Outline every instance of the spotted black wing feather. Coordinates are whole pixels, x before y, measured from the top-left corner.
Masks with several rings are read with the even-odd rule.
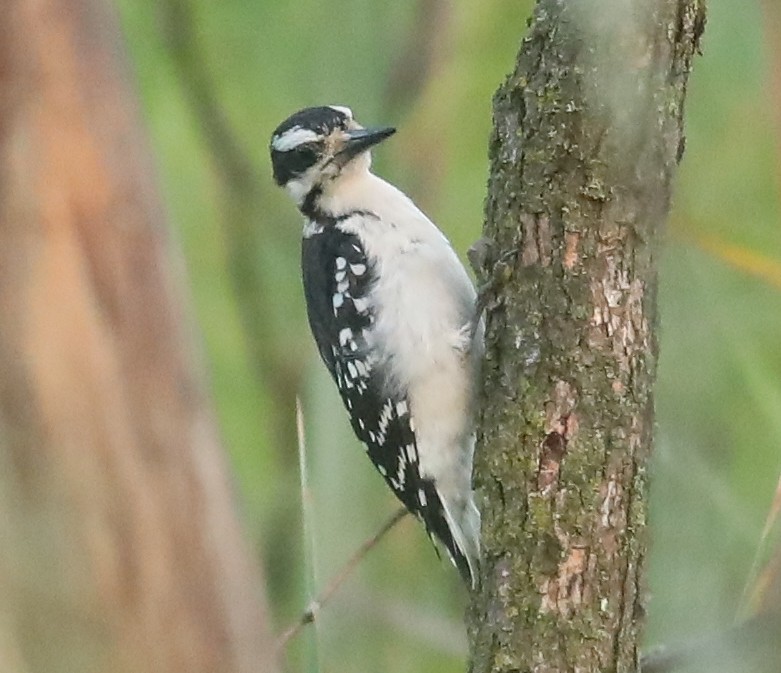
[[[302,273],[309,323],[321,356],[332,376],[337,376],[337,362],[344,363],[358,359],[358,345],[365,347],[364,331],[371,325],[371,314],[362,309],[370,288],[372,274],[365,255],[357,237],[340,231],[332,225],[321,229],[302,240]]]
[[[336,383],[356,435],[365,445],[372,462],[404,506],[423,521],[429,535],[440,540],[468,582],[470,575],[468,563],[455,541],[446,520],[443,507],[433,481],[420,476],[416,436],[407,400],[404,395],[390,395],[382,388],[377,358],[368,348],[366,337],[375,322],[369,298],[375,271],[357,236],[340,230],[333,221],[323,226],[312,226],[312,232],[302,241],[302,268],[304,289],[310,326],[322,358]]]

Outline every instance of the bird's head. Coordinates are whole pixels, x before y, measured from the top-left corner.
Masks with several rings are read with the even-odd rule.
[[[328,183],[354,171],[367,171],[370,165],[370,148],[392,135],[396,130],[390,127],[374,128],[364,128],[354,120],[350,108],[338,106],[308,107],[295,113],[279,125],[272,135],[270,149],[274,178],[277,184],[285,188],[300,208],[312,191],[322,191]]]

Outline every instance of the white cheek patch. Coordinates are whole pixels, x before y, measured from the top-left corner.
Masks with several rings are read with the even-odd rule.
[[[353,115],[352,111],[349,107],[333,105],[327,107],[329,107],[347,116],[348,119],[351,120],[353,119]]]
[[[301,177],[288,181],[284,186],[285,189],[292,198],[295,203],[300,205],[302,203],[312,187],[312,180],[308,173]]]
[[[274,138],[272,142],[272,148],[277,151],[283,152],[291,150],[300,145],[318,140],[319,136],[312,130],[296,126],[286,131],[282,134]]]

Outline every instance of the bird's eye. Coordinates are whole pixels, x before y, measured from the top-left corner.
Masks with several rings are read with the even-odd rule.
[[[309,143],[303,143],[285,150],[272,150],[272,160],[275,178],[278,184],[284,184],[295,177],[303,174],[318,162],[322,152],[322,145],[316,141]]]
[[[291,171],[296,174],[301,174],[316,163],[319,157],[318,145],[315,143],[306,143],[297,146],[289,151],[286,161]]]
[[[293,151],[302,161],[309,160],[312,164],[316,160],[318,153],[318,145],[315,143],[308,143],[297,146]]]

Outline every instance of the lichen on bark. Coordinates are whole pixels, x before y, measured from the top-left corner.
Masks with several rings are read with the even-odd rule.
[[[483,513],[483,568],[468,616],[473,672],[635,671],[645,603],[642,578],[645,553],[647,470],[653,431],[653,384],[656,366],[656,257],[660,232],[669,207],[672,175],[683,150],[683,108],[688,77],[704,24],[704,6],[697,0],[597,0],[591,3],[539,0],[513,72],[496,94],[484,236],[501,271],[488,259],[483,275],[503,278],[493,290],[487,321],[484,390],[475,463],[475,483]]]

